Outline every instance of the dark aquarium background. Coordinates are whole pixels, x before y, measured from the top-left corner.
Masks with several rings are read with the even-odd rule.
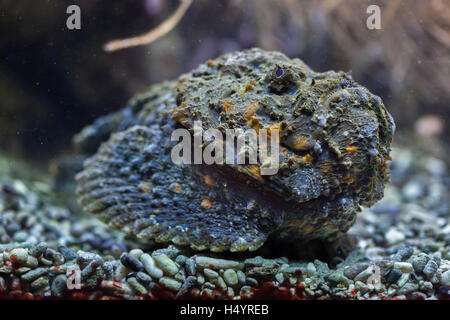
[[[316,71],[335,70],[351,71],[356,80],[381,97],[392,114],[397,124],[397,137],[420,131],[443,139],[449,133],[445,121],[448,116],[450,100],[449,71],[449,7],[446,1],[374,1],[366,1],[224,0],[216,1],[196,0],[175,29],[150,45],[109,53],[102,51],[103,44],[112,39],[128,37],[145,32],[160,23],[175,10],[179,1],[145,0],[51,1],[4,0],[1,5],[0,36],[0,111],[1,149],[9,154],[35,160],[46,161],[69,148],[72,136],[99,116],[123,107],[130,97],[154,83],[173,78],[220,54],[257,46],[267,50],[278,50],[292,57],[299,57]],[[382,13],[382,30],[370,30],[366,28],[367,6],[372,3],[380,5]],[[66,8],[73,3],[79,5],[82,11],[81,30],[68,30],[66,26]]]

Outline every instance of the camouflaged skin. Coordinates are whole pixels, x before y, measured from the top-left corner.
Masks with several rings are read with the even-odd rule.
[[[390,146],[395,127],[392,119],[380,99],[358,84],[347,73],[330,71],[322,73],[314,72],[298,59],[290,59],[280,53],[251,49],[225,55],[201,65],[191,72],[183,75],[177,80],[152,86],[147,92],[134,98],[125,109],[99,119],[74,138],[75,145],[82,153],[99,149],[84,165],[84,169],[77,177],[77,195],[85,211],[95,214],[109,226],[140,238],[191,246],[194,250],[228,251],[258,250],[269,237],[287,238],[297,243],[314,239],[333,239],[345,233],[353,224],[361,206],[370,206],[383,196],[384,183],[388,181],[388,166]],[[260,174],[260,165],[175,165],[170,157],[172,147],[177,143],[170,140],[173,130],[177,128],[192,129],[195,120],[201,120],[203,129],[215,128],[224,132],[229,128],[280,130],[280,169],[276,175],[264,176]]]

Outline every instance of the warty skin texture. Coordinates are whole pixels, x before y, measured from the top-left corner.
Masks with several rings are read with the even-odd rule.
[[[280,53],[251,49],[226,55],[207,62],[176,80],[152,86],[148,91],[132,99],[126,108],[116,113],[100,118],[74,138],[75,145],[80,152],[97,152],[84,163],[84,169],[77,177],[77,195],[85,211],[92,213],[111,227],[141,238],[190,246],[196,250],[210,250],[215,252],[257,250],[269,237],[284,238],[296,243],[316,239],[334,239],[345,233],[353,224],[361,206],[370,206],[383,197],[384,186],[389,174],[388,166],[390,146],[395,127],[392,119],[380,99],[358,84],[347,73],[330,71],[322,73],[315,73],[299,59],[290,59]],[[227,129],[280,129],[280,169],[275,176],[261,176],[259,165],[177,165],[171,162],[170,153],[176,142],[169,140],[175,128],[192,129],[196,120],[202,121],[203,129],[215,128],[223,132]]]

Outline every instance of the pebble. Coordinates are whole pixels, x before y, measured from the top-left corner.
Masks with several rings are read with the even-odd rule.
[[[370,264],[367,262],[360,262],[362,263],[358,263],[348,266],[347,265],[344,269],[344,274],[347,278],[352,279],[353,279],[364,270],[366,270],[369,266]]]
[[[397,269],[401,270],[404,273],[411,273],[413,270],[413,265],[411,263],[405,262],[395,262],[394,264],[394,268]]]
[[[144,270],[144,265],[134,256],[130,254],[124,253],[123,253],[120,258],[121,263],[126,267],[136,272]]]
[[[136,275],[137,280],[143,283],[148,285],[152,280],[151,276],[144,272],[138,272]]]
[[[316,268],[314,264],[311,262],[307,264],[306,272],[309,277],[310,277],[314,276],[316,272]]]
[[[450,286],[450,270],[447,271],[443,273],[442,272],[441,278],[440,284],[441,282],[441,284],[446,286]]]
[[[332,283],[336,285],[338,284],[342,284],[348,287],[349,283],[350,285],[350,280],[341,272],[333,272],[328,276],[328,280]]]
[[[153,251],[152,256],[155,257],[155,256],[160,254],[164,254],[170,258],[170,259],[174,259],[179,255],[180,251],[178,248],[173,245],[169,245],[167,248],[163,248]]]
[[[183,267],[186,265],[186,262],[188,259],[189,258],[183,255],[178,255],[175,260],[175,262],[179,265]]]
[[[139,249],[131,249],[133,250],[129,251],[129,255],[133,257],[138,260],[139,260],[142,255],[143,254],[144,254],[143,250]]]
[[[293,277],[289,277],[288,279],[289,283],[292,287],[296,285],[295,284],[297,283],[297,278]]]
[[[21,290],[22,286],[21,287],[21,282],[19,278],[16,278],[14,277],[11,282],[10,285],[10,290]]]
[[[397,283],[398,287],[402,287],[408,282],[409,278],[409,274],[402,274],[400,278],[398,279]]]
[[[316,268],[317,272],[318,273],[322,275],[327,275],[330,271],[330,270],[327,263],[321,262],[321,261],[317,259],[313,261]]]
[[[184,282],[186,277],[186,273],[184,269],[180,269],[178,273],[174,276],[175,279],[183,283]]]
[[[13,240],[19,242],[25,242],[28,238],[28,233],[24,231],[19,231],[14,234]]]
[[[21,279],[22,279],[29,282],[34,280],[48,273],[48,268],[41,267],[30,271],[22,275],[21,274]]]
[[[372,275],[374,274],[373,269],[374,268],[369,267],[368,268],[364,270],[355,277],[354,280],[355,282],[358,281],[364,282],[365,281]]]
[[[256,257],[246,259],[244,262],[245,265],[248,266],[254,267],[258,267],[262,266],[265,261],[265,259],[260,256],[256,256]]]
[[[201,291],[200,295],[203,297],[213,298],[214,294],[213,290],[209,288],[203,288]]]
[[[47,277],[43,276],[33,281],[30,285],[31,289],[34,291],[36,291],[44,288],[49,285],[49,280]]]
[[[157,266],[167,274],[172,276],[176,274],[179,270],[179,268],[175,262],[166,255],[167,254],[161,253],[163,254],[154,255],[153,258]]]
[[[53,279],[51,286],[51,291],[54,296],[58,297],[62,297],[66,288],[67,282],[67,276],[62,274],[57,276]]]
[[[112,280],[114,276],[114,269],[113,262],[110,261],[106,261],[102,266],[102,268],[104,272],[104,278],[107,280]]]
[[[27,267],[21,267],[17,269],[16,269],[14,273],[17,275],[20,275],[27,272],[31,270],[31,268]]]
[[[11,261],[12,262],[19,265],[23,265],[27,262],[28,256],[28,250],[23,248],[17,248],[10,251],[9,258]]]
[[[38,259],[36,257],[29,255],[27,260],[25,264],[27,267],[34,268],[38,267],[39,263]]]
[[[283,273],[280,272],[275,275],[275,280],[278,281],[279,284],[282,284],[284,281],[284,277]]]
[[[231,260],[219,259],[203,256],[197,256],[195,259],[196,265],[201,268],[220,269],[237,269],[239,266],[239,262]]]
[[[405,198],[409,201],[413,201],[423,195],[423,186],[416,181],[412,181],[408,183],[403,187],[402,192]]]
[[[93,260],[81,271],[81,277],[83,280],[88,278],[88,277],[96,271],[99,266],[99,264],[97,261]]]
[[[383,260],[376,261],[375,263],[380,269],[380,274],[381,276],[386,277],[393,268],[394,263],[392,261],[383,259]]]
[[[12,269],[12,265],[7,265],[0,267],[0,274],[8,274],[12,273],[13,267]]]
[[[52,266],[53,264],[54,263],[50,260],[43,257],[42,256],[39,260],[41,263],[47,266]]]
[[[54,250],[52,250],[51,258],[56,265],[60,265],[64,264],[65,260],[63,255],[61,253]]]
[[[33,246],[29,249],[29,253],[33,256],[37,258],[38,258],[45,252],[48,247],[48,246],[45,242],[41,242],[34,246]]]
[[[360,281],[356,281],[355,284],[355,289],[356,289],[362,293],[363,294],[369,291],[368,287],[365,283]]]
[[[185,265],[186,270],[189,276],[194,276],[196,272],[196,268],[195,263],[193,259],[190,258],[186,260]]]
[[[247,285],[245,286],[243,286],[240,291],[240,297],[243,298],[247,298],[251,297],[252,293],[252,287]]]
[[[119,281],[120,281],[126,277],[130,270],[128,268],[121,264],[119,264],[116,269],[114,273],[114,280]]]
[[[240,270],[239,270],[235,273],[237,273],[237,277],[240,284],[244,284],[246,280],[246,276],[244,272]]]
[[[215,281],[215,282],[221,290],[225,292],[227,289],[227,285],[224,280],[220,275]]]
[[[401,277],[403,273],[399,270],[398,269],[394,269],[388,274],[387,278],[387,282],[391,284],[393,284],[397,282],[400,277]]]
[[[430,260],[425,266],[423,272],[427,277],[429,279],[433,278],[436,273],[438,269],[438,265],[434,260]]]
[[[203,271],[204,275],[211,279],[215,279],[219,277],[219,274],[215,271],[211,269],[205,268]]]
[[[146,295],[148,292],[144,286],[140,284],[136,278],[135,277],[131,277],[127,279],[127,281],[128,285],[135,291],[136,291],[142,295]]]
[[[179,293],[180,295],[189,293],[197,284],[197,278],[193,276],[188,276],[184,282],[181,288]]]
[[[141,261],[144,266],[146,272],[152,277],[158,279],[162,277],[163,275],[163,271],[156,266],[154,261],[152,257],[148,254],[144,253],[141,257]]]
[[[203,285],[205,283],[205,279],[204,276],[199,274],[197,277],[197,282],[199,285]]]
[[[427,295],[421,292],[417,291],[412,293],[411,292],[410,298],[413,300],[425,300],[427,297]]]
[[[77,253],[77,262],[81,265],[83,266],[87,264],[91,261],[94,260],[99,261],[100,264],[103,260],[98,254],[90,252],[87,252],[82,250],[78,250]]]
[[[160,278],[159,282],[164,285],[167,289],[177,292],[177,291],[181,289],[182,283],[171,278],[167,277],[163,277],[161,278]]]
[[[417,272],[422,272],[424,269],[428,261],[426,255],[419,255],[414,258],[412,262],[414,270]]]
[[[99,282],[101,281],[102,277],[102,273],[103,273],[101,268],[97,268],[85,281],[85,287],[92,289],[96,288]]]
[[[213,282],[205,282],[202,287],[202,288],[215,289],[216,287],[215,280],[213,284]]]
[[[257,280],[251,277],[247,277],[245,283],[245,284],[250,286],[253,287],[258,287],[259,284]]]
[[[223,276],[224,279],[226,283],[230,286],[236,286],[238,283],[239,282],[237,274],[235,270],[232,269],[228,269],[224,271]],[[281,283],[284,281],[278,281]]]
[[[385,238],[389,245],[393,245],[405,240],[405,235],[397,229],[395,227],[391,227],[386,233]]]
[[[4,278],[2,277],[0,277],[0,293],[5,292],[6,292],[7,288],[7,284]]]
[[[392,257],[392,261],[404,261],[410,257],[411,257],[414,252],[414,249],[411,247],[404,247],[400,249],[399,249],[397,253]]]
[[[419,289],[419,285],[417,283],[413,283],[409,282],[407,283],[400,287],[401,288],[397,290],[397,294],[400,295],[405,295],[412,292],[416,291]]]
[[[59,245],[58,250],[63,256],[66,261],[70,261],[75,259],[77,258],[77,254],[75,252],[68,248],[64,246],[60,246]]]
[[[432,283],[428,281],[424,281],[423,283],[419,284],[419,287],[421,291],[430,292],[432,292],[433,288],[433,284]]]

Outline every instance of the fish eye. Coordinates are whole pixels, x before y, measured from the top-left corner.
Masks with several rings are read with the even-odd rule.
[[[275,69],[273,74],[276,79],[280,79],[286,74],[286,70],[284,68],[279,67],[275,68]]]

